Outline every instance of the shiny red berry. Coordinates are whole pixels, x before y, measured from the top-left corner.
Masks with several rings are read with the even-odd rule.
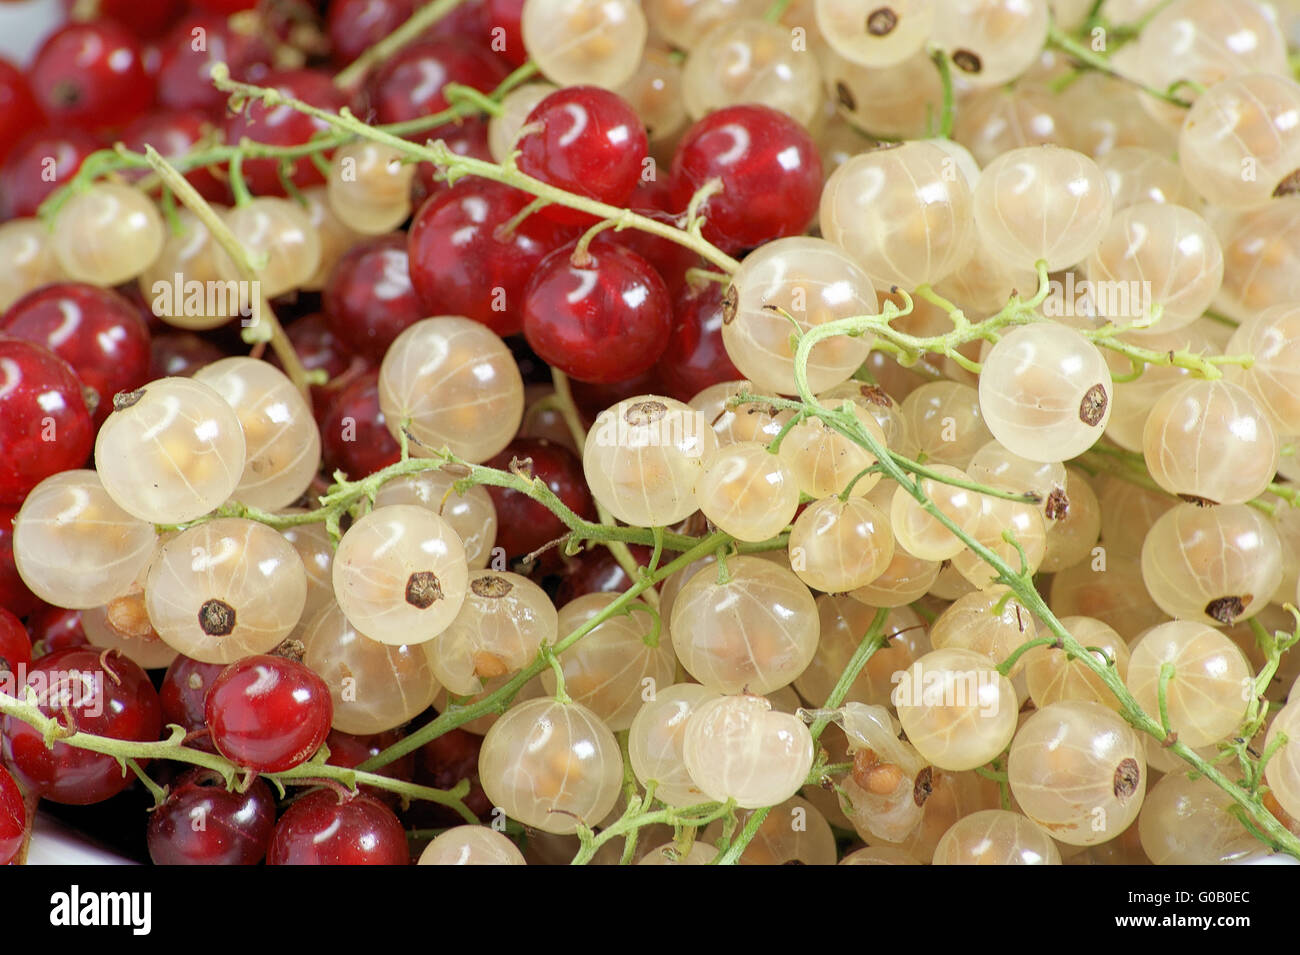
[[[413,288],[408,262],[407,237],[403,232],[368,239],[353,247],[339,260],[323,292],[324,313],[334,334],[350,352],[361,355],[378,364],[395,338],[408,327],[428,315]]]
[[[388,429],[378,401],[378,369],[372,369],[356,378],[339,393],[320,423],[323,457],[326,473],[330,474],[340,469],[352,479],[360,479],[400,460],[400,448]]]
[[[778,238],[800,234],[807,228],[817,210],[823,182],[821,161],[815,143],[799,123],[783,113],[760,104],[726,107],[708,115],[689,128],[678,147],[672,164],[673,198],[683,209],[697,191],[715,179],[722,185],[721,191],[710,196],[699,208],[706,219],[703,236],[731,253]]]
[[[615,206],[624,207],[641,179],[648,150],[647,138],[641,121],[630,105],[616,94],[597,87],[577,86],[556,90],[541,101],[529,114],[518,138],[518,166],[521,172],[566,191]],[[541,214],[566,224],[591,224],[597,220],[587,213],[554,204],[543,207]]]
[[[32,642],[26,629],[17,615],[0,606],[0,693],[13,688],[9,681],[17,678],[12,675],[26,669],[32,661]]]
[[[24,74],[15,65],[0,57],[0,162],[4,159],[19,139],[29,131],[43,124],[44,118]]]
[[[132,34],[143,39],[152,39],[164,34],[185,8],[184,0],[98,0],[97,7],[99,16],[110,19],[128,29]],[[64,0],[70,11],[76,6],[76,0]]]
[[[376,123],[385,124],[408,121],[442,112],[450,105],[443,92],[446,83],[455,83],[485,92],[491,92],[507,75],[507,67],[496,55],[482,46],[464,40],[438,38],[411,44],[377,70],[367,83],[366,100]],[[421,142],[436,135],[423,131],[410,137]]]
[[[11,774],[5,768],[0,768],[0,866],[8,865],[16,856],[21,847],[26,829],[26,810],[21,792]]]
[[[326,27],[330,41],[332,60],[341,67],[349,64],[368,48],[385,37],[409,18],[414,8],[414,0],[334,0],[329,6],[326,16]]]
[[[162,724],[157,693],[144,670],[116,651],[76,648],[52,653],[34,662],[27,670],[25,687],[31,687],[41,712],[64,727],[121,740],[157,741]],[[123,769],[115,757],[57,743],[49,748],[39,730],[11,716],[4,721],[3,743],[5,763],[26,786],[53,802],[83,806],[102,801],[122,792],[136,777]]]
[[[48,38],[38,53],[29,73],[33,92],[49,121],[56,125],[101,130],[120,127],[148,108],[154,97],[154,80],[146,71],[139,42],[128,30],[110,20],[69,23]]]
[[[234,26],[225,17],[196,11],[178,21],[160,43],[161,57],[158,76],[158,94],[161,105],[179,109],[198,108],[218,119],[224,112],[227,96],[213,85],[210,74],[213,63],[226,63],[233,79],[249,82],[261,82],[269,71],[274,51],[266,37],[256,29],[244,25]]]
[[[545,439],[517,438],[486,465],[507,470],[515,460],[528,473],[541,480],[575,513],[588,520],[595,519],[596,510],[584,478],[581,460],[570,450]],[[549,509],[516,490],[490,486],[486,489],[492,497],[498,516],[497,546],[503,547],[510,560],[520,559],[563,535],[568,529]],[[553,548],[543,554],[540,562],[543,568],[559,569],[561,562],[557,551]]]
[[[0,447],[0,504],[21,504],[27,493],[44,478],[61,471],[82,467],[93,449],[94,427],[80,381],[70,366],[47,349],[35,343],[0,335]]]
[[[204,663],[179,654],[166,671],[159,689],[160,702],[164,723],[178,725],[192,733],[206,728],[206,707],[208,692],[217,678],[225,669],[225,665]],[[209,741],[205,733],[201,739],[197,739],[190,744],[211,750],[212,746],[203,746]]]
[[[410,856],[404,829],[393,811],[365,794],[347,795],[328,788],[307,793],[291,804],[276,826],[267,857],[267,865],[409,865]]]
[[[44,606],[32,612],[27,618],[27,632],[30,637],[32,658],[36,659],[61,650],[86,646],[88,642],[84,630],[81,611],[48,606]]]
[[[28,133],[13,146],[0,169],[0,218],[30,217],[35,215],[40,205],[54,190],[68,182],[77,172],[86,158],[101,147],[101,142],[94,134],[74,128],[40,127]]]
[[[19,509],[17,504],[9,506],[0,504],[0,606],[19,616],[25,616],[44,606],[42,601],[33,594],[18,574],[13,554],[13,519]]]
[[[533,199],[515,188],[485,180],[468,178],[426,202],[415,218],[409,233],[410,275],[426,314],[462,315],[483,323],[502,336],[517,334],[522,328],[524,288],[541,261],[569,237],[565,229],[537,215],[530,215],[505,234],[502,228]]]
[[[672,329],[667,346],[656,367],[657,375],[666,395],[687,403],[701,391],[715,384],[737,380],[743,377],[735,367],[725,349],[722,339],[724,284],[707,281],[698,287],[687,286],[677,298]]]
[[[193,108],[186,109],[161,108],[150,111],[131,122],[122,132],[120,139],[127,148],[142,153],[147,145],[152,146],[166,159],[175,160],[193,151],[197,144],[212,137],[214,127],[205,111]],[[205,167],[200,167],[185,174],[187,179],[206,200],[223,204],[229,203],[229,187]],[[133,180],[145,177],[147,170],[134,170],[124,174]]]
[[[81,382],[93,391],[94,419],[97,426],[112,412],[112,397],[119,392],[133,390],[148,382],[151,358],[149,333],[136,308],[113,291],[82,283],[67,282],[47,285],[20,298],[0,318],[0,333],[34,342],[47,348],[69,363]]]
[[[586,382],[606,383],[630,379],[652,368],[666,347],[672,321],[671,301],[664,282],[647,261],[619,244],[597,240],[581,255],[574,256],[576,244],[567,245],[550,254],[538,267],[524,292],[523,309],[524,335],[537,355],[572,378]]]
[[[218,752],[240,765],[265,773],[285,771],[305,761],[319,749],[329,733],[334,711],[328,687],[321,678],[303,664],[280,656],[256,655],[231,663],[210,687],[206,703],[206,720]]]
[[[324,122],[283,105],[269,107],[259,103],[251,103],[242,111],[227,118],[224,126],[225,142],[236,145],[244,136],[253,141],[279,146],[300,145],[331,128]],[[310,69],[273,71],[263,78],[262,85],[276,89],[282,94],[330,111],[336,111],[346,104],[346,99],[334,85],[328,72]],[[243,161],[242,170],[249,188],[258,195],[284,196],[286,192],[280,178],[280,159],[262,158]],[[324,183],[324,176],[309,157],[300,157],[292,166],[291,182],[299,188]]]
[[[255,780],[244,793],[227,791],[220,773],[196,766],[182,774],[172,785],[165,802],[150,814],[147,836],[150,857],[156,865],[256,865],[264,858],[275,827],[275,798],[270,788],[263,780]]]

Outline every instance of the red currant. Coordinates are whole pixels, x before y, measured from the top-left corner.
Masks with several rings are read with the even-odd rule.
[[[17,141],[28,131],[41,125],[44,121],[40,108],[23,73],[7,60],[0,58],[0,162],[4,159]]]
[[[418,212],[409,231],[410,277],[427,313],[442,313],[466,316],[482,323],[504,337],[521,331],[523,289],[543,258],[568,238],[556,224],[531,214],[504,236],[501,228],[530,203],[532,196],[508,186],[479,179],[466,179],[428,201]]]
[[[581,460],[570,450],[545,439],[517,438],[495,457],[486,462],[488,466],[507,470],[516,458],[527,472],[542,480],[577,516],[592,520],[596,519],[596,510],[585,481]],[[497,545],[503,548],[511,560],[522,558],[564,534],[567,528],[548,508],[515,490],[489,486],[488,491],[496,508],[498,519]],[[561,564],[556,548],[543,553],[540,563],[545,568],[559,568]]]
[[[34,94],[51,124],[101,130],[120,127],[146,109],[154,99],[154,82],[145,69],[138,40],[124,28],[110,20],[102,19],[90,22],[71,22],[50,36],[39,51],[29,73]]]
[[[6,769],[0,768],[0,866],[8,865],[16,856],[20,849],[26,832],[26,810],[22,794],[13,778]]]
[[[32,658],[36,659],[61,650],[86,646],[88,642],[85,634],[80,610],[73,610],[49,606],[45,606],[31,613],[27,619],[27,631],[30,637]]]
[[[82,467],[93,448],[94,426],[83,395],[83,387],[70,366],[47,349],[32,342],[0,336],[0,437],[5,451],[0,457],[0,503],[20,504],[30,490],[43,479],[57,472]]]
[[[268,107],[260,103],[251,103],[245,110],[226,119],[224,129],[226,143],[237,144],[244,136],[253,141],[280,146],[300,145],[330,128],[326,123],[284,105]],[[336,111],[346,104],[345,97],[335,87],[329,74],[318,69],[276,70],[263,78],[262,85],[276,89],[282,94],[330,111]],[[249,188],[257,195],[286,196],[279,172],[280,160],[272,158],[247,159],[241,167]],[[300,188],[325,182],[324,176],[310,158],[303,156],[294,163],[291,181]]]
[[[461,729],[454,729],[425,744],[418,751],[418,760],[416,764],[416,781],[440,789],[451,789],[463,779],[471,780],[471,789],[463,801],[469,809],[481,818],[487,818],[493,807],[481,787],[478,777],[478,761],[482,737]],[[435,819],[439,819],[446,825],[459,825],[464,821],[444,807],[433,804],[420,804],[431,811]]]
[[[518,168],[524,173],[558,188],[615,206],[625,206],[639,183],[648,151],[647,137],[640,119],[628,103],[612,92],[592,86],[577,86],[556,90],[540,102],[528,115],[518,141]],[[589,214],[558,205],[548,205],[540,211],[547,217],[566,224],[592,224],[597,220]]]
[[[802,126],[786,114],[762,105],[751,104],[729,107],[713,112],[690,127],[679,145],[672,164],[674,202],[684,208],[696,191],[717,179],[723,188],[703,202],[699,210],[705,216],[704,237],[730,252],[754,247],[773,239],[802,234],[816,213],[823,184],[822,165],[816,145]]]
[[[372,366],[366,359],[349,351],[334,333],[324,313],[315,312],[298,319],[286,328],[286,333],[305,370],[321,369],[327,376],[326,384],[310,386],[314,415],[318,421],[324,417],[333,401],[344,388]]]
[[[486,92],[492,91],[507,76],[507,68],[501,60],[483,46],[446,37],[411,44],[387,62],[372,76],[367,85],[367,101],[377,123],[388,124],[425,117],[444,111],[450,105],[442,92],[445,85],[452,82]],[[413,139],[421,142],[428,138],[439,138],[436,130],[411,134]]]
[[[529,58],[523,42],[521,21],[524,0],[487,0],[485,5],[492,32],[492,48],[514,66],[522,66]]]
[[[368,48],[385,37],[409,18],[414,10],[413,0],[335,0],[329,7],[326,17],[326,25],[330,41],[333,62],[341,66],[349,64]]]
[[[576,244],[564,245],[541,262],[525,289],[523,304],[524,333],[531,348],[547,362],[577,380],[599,383],[617,382],[642,374],[653,366],[666,347],[672,323],[671,299],[663,280],[646,260],[620,245],[596,239],[582,256],[574,256]]]
[[[671,294],[676,297],[686,284],[687,269],[704,265],[698,254],[683,245],[645,231],[630,228],[623,231],[604,233],[607,238],[632,250],[652,264],[663,279]],[[661,179],[640,182],[628,203],[628,208],[641,215],[669,225],[679,225],[683,209],[675,208],[669,183]]]
[[[157,693],[145,672],[139,666],[116,651],[75,648],[48,654],[31,664],[24,686],[32,688],[41,712],[67,727],[100,736],[133,741],[157,741],[162,724]],[[124,790],[135,777],[122,769],[115,757],[57,743],[48,747],[40,731],[19,719],[5,719],[3,738],[5,763],[24,784],[52,802],[86,806],[109,798]]]
[[[184,8],[183,0],[97,0],[98,15],[110,19],[126,28],[137,37],[148,39],[159,37],[172,25]],[[70,11],[76,4],[76,0],[64,0]]]
[[[256,780],[244,793],[227,791],[220,773],[196,766],[182,774],[171,786],[166,801],[150,814],[147,832],[149,854],[155,865],[256,865],[264,858],[275,827],[275,798],[270,788],[263,780]]]
[[[18,574],[13,554],[13,519],[19,507],[0,504],[0,607],[4,607],[16,615],[25,616],[45,605],[31,592]]]
[[[677,298],[673,326],[667,346],[656,367],[657,374],[666,395],[687,403],[701,391],[715,384],[737,380],[743,377],[735,367],[725,349],[722,339],[724,284],[709,281],[698,287],[687,286]]]
[[[391,730],[377,734],[361,736],[332,730],[325,743],[329,749],[328,765],[353,768],[401,740],[404,735],[398,730]],[[408,782],[413,781],[415,758],[413,752],[408,754],[376,770],[379,775]],[[359,789],[396,810],[400,806],[401,798],[398,794],[363,784]]]
[[[120,138],[126,148],[143,153],[145,145],[152,145],[165,159],[174,160],[191,152],[199,142],[211,136],[213,127],[204,111],[196,109],[163,109],[152,110],[134,120],[124,129]],[[226,184],[217,178],[209,168],[201,167],[186,173],[186,178],[206,200],[223,204],[229,201],[229,190]],[[134,171],[132,178],[141,178],[146,174],[144,170]]]
[[[30,217],[35,215],[42,202],[56,189],[70,180],[77,172],[86,158],[101,147],[99,139],[90,133],[73,128],[41,127],[29,133],[16,143],[8,154],[0,171],[0,218]]]
[[[222,350],[205,339],[191,332],[183,331],[173,331],[154,335],[151,340],[151,353],[150,380],[162,377],[188,377],[200,368],[227,356]]]
[[[204,663],[179,654],[166,671],[159,689],[159,695],[164,723],[178,725],[191,733],[206,729],[206,703],[209,690],[217,678],[225,670],[225,665]],[[209,750],[213,749],[207,735],[203,735],[190,744]]]
[[[494,162],[488,140],[488,123],[483,117],[468,117],[457,122],[440,126],[425,134],[424,138],[441,139],[446,147],[454,154],[482,160],[486,162]],[[440,172],[432,163],[422,162],[417,164],[416,175],[412,190],[413,200],[418,205],[431,197],[444,193],[450,188],[440,176]]]
[[[290,805],[276,826],[267,857],[267,865],[408,865],[410,858],[405,831],[393,811],[365,794],[344,795],[329,788],[308,792]]]
[[[327,737],[333,717],[333,707],[327,684],[305,665],[283,657],[257,654],[229,665],[210,687],[206,703],[206,720],[218,752],[237,763],[260,772],[281,772],[297,766],[316,752]]]
[[[427,315],[413,288],[408,262],[407,237],[401,232],[366,240],[353,247],[338,262],[323,292],[324,313],[334,334],[349,351],[363,356],[378,364],[394,339],[405,329]]]
[[[378,369],[373,369],[357,377],[338,394],[320,423],[323,457],[326,473],[341,470],[354,480],[365,477],[400,460],[400,447],[387,428],[378,400]]]
[[[135,307],[113,291],[86,284],[67,282],[45,286],[18,299],[0,319],[0,332],[45,346],[69,363],[83,385],[93,390],[96,405],[93,417],[97,426],[112,412],[112,397],[119,392],[133,390],[148,382],[151,357],[149,332]]]
[[[207,13],[192,13],[178,22],[160,44],[161,54],[158,81],[159,100],[165,106],[182,109],[195,108],[201,109],[216,117],[224,112],[227,95],[216,88],[211,81],[210,72],[213,63],[226,63],[233,79],[249,82],[262,82],[270,68],[273,52],[265,37],[255,29],[231,25],[225,17]]]
[[[560,607],[577,598],[591,593],[624,592],[632,586],[633,581],[607,548],[595,547],[566,560],[564,575],[555,595],[555,605]],[[652,550],[639,545],[629,544],[629,548],[639,565],[648,566]]]
[[[6,689],[7,674],[18,673],[20,668],[26,669],[32,661],[32,643],[27,631],[18,617],[4,607],[0,607],[0,693]]]

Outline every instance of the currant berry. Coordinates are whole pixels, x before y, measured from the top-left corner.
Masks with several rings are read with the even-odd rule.
[[[264,859],[275,825],[275,800],[270,788],[263,780],[256,780],[243,792],[228,791],[220,775],[212,770],[196,767],[187,771],[171,784],[166,801],[150,814],[147,835],[150,856],[155,865],[256,865]]]
[[[247,656],[228,666],[210,687],[205,705],[206,719],[218,752],[240,765],[264,773],[286,771],[303,762],[318,750],[330,731],[332,706],[329,690],[322,679],[304,665],[280,656]]]
[[[276,824],[267,856],[267,865],[409,865],[410,859],[405,830],[395,814],[383,804],[364,794],[343,795],[331,789],[311,791],[293,803]]]

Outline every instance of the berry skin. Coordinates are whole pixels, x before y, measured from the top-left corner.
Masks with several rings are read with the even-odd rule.
[[[399,232],[365,241],[353,247],[341,258],[323,292],[324,312],[334,335],[352,352],[378,363],[399,334],[426,315],[412,285],[409,267],[406,236]]]
[[[21,847],[26,827],[26,810],[21,793],[16,783],[7,770],[0,768],[0,866],[8,865],[15,857]]]
[[[655,368],[665,394],[687,403],[707,387],[742,378],[725,349],[722,338],[724,285],[708,281],[701,287],[685,286],[676,299],[673,326],[664,352]]]
[[[713,179],[719,179],[723,188],[700,205],[700,212],[705,218],[704,237],[730,252],[754,247],[770,240],[803,233],[817,210],[823,183],[822,165],[814,142],[798,123],[781,112],[759,105],[742,105],[721,109],[695,123],[685,134],[674,157],[672,168],[673,201],[684,209],[694,194]]]
[[[213,683],[207,696],[206,717],[217,750],[237,764],[265,773],[285,771],[303,762],[319,749],[329,733],[334,710],[327,685],[306,666],[280,656],[260,655],[244,658],[230,665]]]
[[[58,128],[67,125],[94,130],[118,128],[146,109],[154,98],[154,81],[147,73],[138,41],[124,28],[108,19],[82,23],[69,23],[46,40],[30,70],[32,90],[49,121]]]
[[[560,89],[544,98],[528,115],[517,142],[519,171],[561,189],[615,206],[626,206],[640,179],[648,149],[645,131],[634,110],[616,94],[596,87],[579,86]],[[557,205],[547,205],[540,213],[554,221],[575,225],[592,224],[597,220],[587,213]]]
[[[459,314],[482,323],[503,336],[518,334],[522,328],[522,307],[525,286],[541,261],[567,239],[567,231],[538,215],[532,215],[516,225],[506,237],[499,230],[533,200],[527,193],[487,180],[468,178],[431,197],[417,214],[409,232],[410,278],[427,314]]]
[[[34,595],[19,575],[15,563],[13,551],[13,520],[18,510],[18,505],[8,506],[0,504],[0,605],[16,615],[23,616],[34,612],[45,604]]]
[[[585,519],[594,519],[596,510],[582,475],[581,461],[571,451],[544,439],[518,438],[485,465],[506,470],[515,458],[523,465],[531,459],[531,474],[541,479],[574,512]],[[558,518],[542,505],[512,489],[488,486],[498,517],[497,546],[504,548],[510,560],[521,558],[565,533],[566,527]],[[541,562],[544,567],[559,567],[558,551],[553,548],[542,555]]]
[[[119,392],[134,390],[148,381],[151,358],[149,332],[134,305],[112,291],[86,284],[68,282],[44,286],[14,303],[0,319],[0,333],[31,341],[48,348],[68,363],[84,385],[93,390],[97,397],[94,415],[96,425],[101,424],[112,410],[112,397]]]
[[[272,58],[272,49],[261,32],[232,27],[225,17],[203,12],[195,12],[178,21],[159,44],[158,95],[161,104],[170,108],[202,110],[218,120],[224,115],[227,96],[212,84],[210,74],[212,65],[219,62],[227,63],[233,80],[261,83],[267,76]],[[198,46],[193,40],[199,36],[205,37],[206,43]]]
[[[42,114],[24,74],[8,60],[0,59],[0,161],[4,160],[15,143],[29,130],[40,126],[43,122]]]
[[[72,179],[87,157],[102,146],[99,138],[82,129],[51,127],[37,127],[13,145],[0,171],[0,219],[34,216],[42,202],[57,188]]]
[[[285,106],[268,107],[254,102],[243,111],[227,118],[224,127],[226,143],[237,144],[244,136],[254,141],[280,146],[291,146],[305,143],[318,133],[330,129],[325,123]],[[330,111],[336,111],[345,105],[345,98],[334,86],[328,73],[318,70],[301,69],[271,72],[259,81],[262,85],[275,88],[282,94]],[[279,160],[271,158],[245,160],[241,168],[250,189],[259,196],[286,196],[278,171]],[[308,157],[302,157],[294,163],[291,181],[300,188],[324,183],[324,176]]]
[[[173,161],[195,149],[198,143],[212,133],[212,125],[204,112],[196,108],[182,109],[161,108],[151,111],[135,119],[122,132],[120,139],[131,151],[143,153],[146,145],[152,145],[164,158]],[[207,168],[199,167],[185,174],[188,181],[210,202],[225,204],[229,196],[228,187]],[[146,170],[126,172],[129,179],[143,178]]]
[[[115,651],[75,648],[50,654],[35,662],[27,672],[26,686],[33,687],[42,713],[80,731],[113,738],[145,742],[157,741],[161,727],[159,698],[144,670]],[[124,774],[115,757],[56,743],[49,749],[38,730],[14,718],[4,722],[3,744],[5,764],[28,787],[53,802],[74,805],[87,805],[108,799],[127,788],[135,778],[130,772]]]
[[[560,247],[541,263],[526,288],[523,307],[524,333],[531,348],[544,360],[578,381],[606,384],[633,378],[651,369],[665,349],[671,329],[672,315],[671,299],[662,278],[642,257],[619,245],[598,240],[590,245],[580,264],[575,263],[576,244]]]
[[[159,692],[163,718],[166,724],[176,724],[191,732],[205,729],[207,695],[212,685],[225,669],[225,665],[200,662],[182,654],[177,656],[165,673]],[[213,752],[214,748],[206,732],[187,744]]]
[[[212,770],[196,767],[185,772],[172,786],[165,802],[150,815],[147,836],[150,856],[156,865],[256,865],[265,855],[275,826],[275,800],[270,787],[263,780],[255,780],[249,789],[242,793],[227,791],[219,774]]]
[[[322,450],[326,474],[341,469],[353,479],[360,479],[400,460],[400,447],[387,428],[384,415],[379,406],[378,389],[378,370],[374,369],[359,376],[338,394],[321,421]]]
[[[30,665],[32,658],[32,644],[27,632],[22,623],[16,615],[0,606],[0,678],[7,672],[14,673]],[[0,683],[0,691],[3,691],[3,683]]]
[[[408,46],[377,71],[367,85],[367,98],[373,114],[372,121],[378,124],[396,123],[444,112],[450,105],[442,91],[445,85],[452,82],[486,92],[492,91],[507,75],[505,64],[486,48],[461,40],[438,38]],[[411,134],[415,141],[438,137],[436,129]]]
[[[414,6],[413,0],[335,0],[329,7],[326,17],[326,26],[329,36],[333,62],[339,66],[346,66],[372,45],[385,37],[410,17]]]
[[[45,348],[31,342],[0,336],[0,436],[5,452],[0,458],[0,504],[20,504],[28,492],[43,479],[61,471],[77,468],[84,464],[93,446],[94,428],[83,394],[82,385],[68,364]]]
[[[410,861],[405,832],[394,812],[365,794],[343,795],[329,789],[320,789],[308,793],[295,801],[277,823],[267,857],[267,865],[408,865]]]

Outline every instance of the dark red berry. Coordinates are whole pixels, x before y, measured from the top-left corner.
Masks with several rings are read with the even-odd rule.
[[[196,766],[174,781],[165,802],[150,814],[147,833],[149,855],[156,865],[256,865],[264,858],[275,826],[275,798],[270,788],[263,780],[257,780],[243,793],[227,791],[220,773]]]
[[[153,335],[151,342],[150,380],[160,377],[188,377],[200,368],[226,356],[222,350],[210,342],[191,332],[183,331],[174,331]]]
[[[19,616],[25,616],[44,606],[43,602],[32,593],[18,574],[13,554],[13,519],[18,509],[18,505],[8,506],[0,504],[0,606]]]
[[[518,438],[485,464],[507,470],[514,459],[525,472],[541,479],[573,512],[586,519],[595,519],[596,511],[584,478],[581,461],[572,451],[544,439]],[[488,491],[496,508],[498,519],[497,545],[505,549],[509,560],[520,559],[563,535],[568,529],[554,514],[541,504],[512,489],[488,486]],[[561,565],[558,552],[553,548],[542,555],[542,567],[558,569]]]
[[[666,347],[672,323],[671,299],[662,279],[644,259],[620,245],[596,239],[583,255],[574,255],[576,244],[565,245],[543,260],[525,289],[523,305],[524,333],[531,348],[547,362],[577,380],[599,383],[619,382],[650,370]]]
[[[12,691],[15,687],[16,674],[26,669],[32,661],[32,642],[26,629],[17,615],[0,606],[0,692]]]
[[[372,369],[356,378],[339,393],[320,423],[323,457],[326,474],[341,470],[354,480],[365,477],[400,460],[400,447],[387,428],[378,400],[378,371]]]
[[[148,112],[131,122],[122,132],[120,139],[126,147],[136,152],[144,152],[145,145],[150,145],[166,159],[175,160],[193,151],[197,144],[212,137],[214,127],[206,112],[195,108],[185,109],[162,108]],[[186,178],[206,200],[223,204],[229,201],[229,187],[204,166],[186,173]],[[146,169],[126,172],[127,178],[138,179],[146,175]]]
[[[710,196],[699,208],[706,219],[704,237],[731,252],[757,246],[772,239],[800,234],[807,228],[817,210],[823,182],[821,161],[815,143],[801,125],[784,113],[761,105],[752,104],[723,108],[691,125],[678,147],[672,165],[673,199],[683,209],[694,194],[711,181],[718,180],[723,190]]]
[[[644,128],[634,109],[618,95],[598,87],[576,86],[560,89],[544,98],[529,114],[518,138],[518,168],[524,173],[563,190],[615,206],[624,207],[641,179],[648,149]],[[542,208],[541,214],[566,224],[593,224],[597,219],[588,213],[553,204]]]
[[[513,65],[521,66],[528,60],[528,54],[523,44],[521,23],[524,0],[487,0],[485,6],[490,25],[492,49]]]
[[[478,760],[482,742],[482,737],[461,729],[452,729],[420,747],[416,767],[416,780],[422,784],[441,789],[451,789],[466,778],[471,782],[470,792],[463,800],[467,808],[484,820],[490,816],[493,806],[481,787],[478,776]],[[458,825],[464,822],[449,809],[433,804],[421,804],[446,825]]]
[[[153,39],[163,34],[184,10],[184,0],[98,0],[97,7],[99,16],[111,19],[142,39]],[[76,0],[64,0],[70,11],[76,6]]]
[[[116,651],[76,648],[52,653],[32,663],[24,685],[32,688],[41,712],[66,728],[122,740],[157,741],[162,724],[157,693],[144,670]],[[56,742],[50,749],[39,730],[15,718],[5,718],[3,738],[5,763],[24,784],[52,802],[83,805],[104,801],[125,789],[136,777],[124,770],[114,757]]]
[[[326,741],[329,751],[328,764],[348,768],[354,768],[402,739],[403,733],[397,729],[371,735],[354,735],[332,729]],[[379,775],[408,782],[412,781],[415,768],[415,753],[409,753],[374,771]],[[398,794],[362,784],[359,789],[396,810],[402,801]]]
[[[323,313],[316,312],[298,319],[287,327],[286,333],[304,368],[309,371],[317,369],[323,370],[327,377],[326,384],[310,386],[314,414],[318,421],[324,417],[334,400],[346,386],[370,368],[370,363],[364,358],[351,352],[334,333]]]
[[[237,144],[244,136],[253,141],[280,146],[293,146],[305,143],[319,133],[329,130],[328,124],[286,106],[267,107],[259,102],[248,105],[243,111],[227,118],[224,127],[226,143]],[[262,79],[262,85],[276,89],[283,95],[301,100],[311,105],[335,112],[347,102],[334,85],[328,72],[309,69],[272,71]],[[241,167],[250,189],[256,194],[282,196],[286,193],[280,178],[278,158],[247,159]],[[301,157],[292,165],[291,181],[299,188],[324,183],[324,176],[309,157]]]
[[[337,65],[344,66],[350,63],[369,47],[385,37],[409,18],[414,8],[414,0],[334,0],[329,6],[326,16],[326,25],[330,41],[332,58]]]
[[[707,281],[698,287],[687,286],[677,298],[673,326],[667,346],[656,367],[658,378],[666,395],[687,403],[701,391],[715,384],[737,380],[743,377],[735,367],[723,346],[722,339],[724,284]]]
[[[82,467],[93,449],[94,427],[80,381],[67,363],[44,347],[28,341],[0,336],[0,448],[0,503],[20,504],[28,492],[44,478],[62,471]]]
[[[442,112],[450,105],[443,93],[446,83],[455,83],[485,92],[491,92],[507,75],[507,66],[486,48],[464,40],[439,38],[409,45],[376,71],[366,85],[366,99],[375,123],[384,124],[408,121]],[[434,135],[426,130],[410,137],[421,142]]]
[[[381,803],[364,794],[347,795],[331,789],[321,789],[310,792],[296,800],[285,812],[276,826],[267,857],[268,865],[409,865],[410,856],[404,829],[394,813]]]
[[[93,390],[95,425],[100,424],[112,410],[112,397],[119,392],[133,390],[148,382],[151,359],[150,337],[145,324],[134,306],[113,291],[82,283],[67,282],[47,285],[20,298],[0,318],[0,333],[34,342],[46,347],[70,364],[82,384]]]
[[[266,37],[252,23],[232,23],[226,17],[196,11],[177,22],[160,44],[161,56],[158,78],[158,94],[161,105],[181,109],[198,108],[219,119],[228,97],[214,86],[209,76],[214,63],[226,63],[233,79],[249,82],[261,82],[269,71],[273,53]]]
[[[44,123],[44,118],[24,74],[15,65],[0,57],[0,162],[4,159],[20,138],[28,132]]]
[[[225,665],[201,662],[179,654],[166,671],[159,689],[159,695],[164,723],[178,725],[192,733],[206,728],[206,703],[209,690],[217,678],[225,669]],[[205,748],[212,748],[201,744],[209,741],[205,735],[193,744]]]
[[[462,315],[483,323],[503,337],[522,330],[524,287],[542,260],[568,238],[566,230],[537,215],[530,215],[505,234],[502,228],[533,200],[531,196],[511,187],[485,180],[468,178],[426,202],[414,219],[409,236],[410,276],[426,314]]]
[[[30,217],[35,215],[42,202],[56,189],[70,181],[87,157],[101,147],[100,139],[90,133],[74,128],[41,127],[29,132],[13,146],[0,170],[0,218]]]
[[[84,630],[81,611],[49,606],[45,606],[31,613],[27,619],[27,632],[30,637],[32,658],[36,659],[61,650],[86,646],[88,642]]]
[[[100,130],[120,127],[148,108],[154,97],[154,80],[145,70],[139,41],[123,27],[110,20],[69,23],[48,38],[38,53],[29,73],[33,92],[49,121],[55,125]]]
[[[494,162],[488,141],[488,123],[484,118],[476,116],[436,127],[415,138],[422,142],[426,139],[441,140],[452,153],[489,162]],[[442,194],[450,188],[442,178],[439,169],[429,162],[417,163],[416,174],[412,189],[413,201],[417,207],[430,197]]]
[[[22,845],[26,830],[26,810],[21,792],[16,782],[7,770],[0,768],[0,866],[8,865],[16,856]]]
[[[427,315],[413,288],[408,264],[407,237],[403,232],[367,239],[353,247],[338,262],[324,290],[322,300],[325,315],[333,332],[350,352],[361,355],[378,364],[395,338],[408,327]]]
[[[206,720],[217,750],[236,763],[263,773],[282,772],[300,764],[314,754],[328,735],[333,716],[333,707],[327,684],[305,665],[280,656],[256,655],[231,663],[210,687],[206,704]]]

